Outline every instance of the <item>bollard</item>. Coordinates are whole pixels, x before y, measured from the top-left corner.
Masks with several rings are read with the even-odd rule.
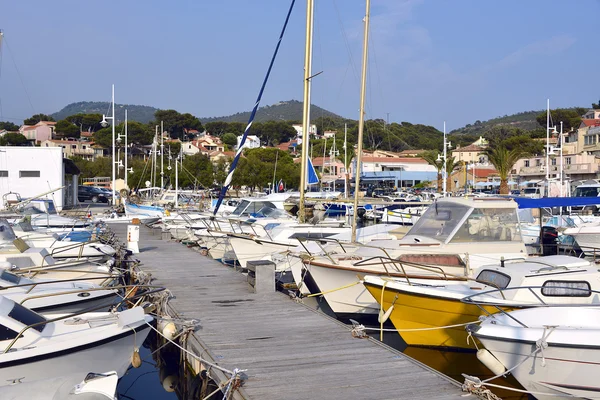
[[[257,294],[270,293],[275,292],[275,262],[264,260],[256,260],[254,261],[248,261],[247,266],[248,274],[247,278],[250,286],[250,290]]]
[[[139,225],[128,225],[127,232],[127,249],[131,251],[135,254],[139,253],[139,248],[138,244],[139,240]]]

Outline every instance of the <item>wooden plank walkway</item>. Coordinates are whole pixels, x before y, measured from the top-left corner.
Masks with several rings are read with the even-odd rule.
[[[201,326],[188,342],[188,349],[206,359],[210,360],[227,369],[247,369],[248,379],[234,397],[240,399],[390,399],[460,399],[462,393],[458,383],[374,339],[357,339],[352,337],[349,328],[341,323],[292,300],[283,293],[259,295],[250,292],[244,275],[174,241],[161,240],[161,230],[152,230],[142,226],[140,230],[140,254],[136,255],[142,262],[141,269],[153,274],[155,284],[168,288],[175,296],[169,303],[182,318],[201,320]],[[110,228],[125,240],[126,224],[113,224]],[[225,381],[228,377],[221,375],[215,379]]]

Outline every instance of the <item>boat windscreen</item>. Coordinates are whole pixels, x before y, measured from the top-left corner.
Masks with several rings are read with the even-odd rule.
[[[11,310],[7,316],[27,326],[35,324],[39,324],[32,328],[36,330],[41,333],[46,325],[46,318],[39,314],[17,303],[16,302]]]
[[[233,210],[232,215],[238,215],[238,216],[242,215],[242,213],[247,207],[250,201],[244,200],[242,202],[238,204],[234,211]]]
[[[1,280],[17,285],[21,282],[21,277],[6,270],[3,270],[1,274],[0,275],[0,280]]]
[[[454,230],[465,216],[471,209],[471,207],[456,203],[446,202],[441,203],[437,202],[429,207],[405,236],[421,236],[444,242]]]

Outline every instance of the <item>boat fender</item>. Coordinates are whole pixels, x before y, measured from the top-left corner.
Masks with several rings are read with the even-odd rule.
[[[158,327],[160,331],[165,338],[169,340],[173,340],[175,337],[177,333],[177,328],[173,322],[164,321],[160,321]]]
[[[504,375],[506,369],[504,365],[486,349],[479,349],[477,352],[477,359],[481,362],[496,376]]]
[[[134,368],[139,368],[141,365],[141,359],[138,348],[135,348],[133,353],[132,356],[131,363]]]
[[[394,308],[394,305],[391,305],[385,313],[383,313],[383,309],[380,309],[379,313],[378,322],[381,323],[385,323],[389,318]]]
[[[173,375],[170,375],[166,377],[162,383],[163,389],[167,392],[174,392],[175,390],[176,383],[177,379],[177,377]]]

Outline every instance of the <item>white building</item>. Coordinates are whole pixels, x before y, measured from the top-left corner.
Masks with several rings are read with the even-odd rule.
[[[5,208],[3,195],[10,192],[17,193],[24,199],[29,198],[54,189],[60,188],[66,185],[64,178],[65,172],[65,167],[63,163],[63,149],[59,147],[28,147],[9,146],[0,148],[0,207]],[[44,197],[53,200],[57,209],[61,210],[65,202],[65,189],[61,189]],[[78,174],[73,177],[76,188]]]
[[[254,148],[258,148],[261,146],[260,141],[260,140],[257,136],[253,135],[249,135],[244,143],[243,148],[250,148],[250,149]],[[237,137],[237,144],[236,149],[240,149],[240,144],[243,137],[243,135],[241,135]]]
[[[296,130],[297,134],[296,138],[298,142],[296,143],[300,144],[302,143],[303,129],[303,125],[301,124],[293,124],[292,127]],[[311,124],[309,127],[309,135],[317,136],[317,128],[316,124]]]

